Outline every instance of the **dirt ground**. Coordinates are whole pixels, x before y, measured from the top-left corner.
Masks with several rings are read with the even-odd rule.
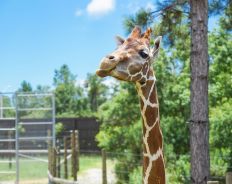
[[[102,184],[102,170],[98,168],[92,168],[94,169],[90,169],[81,174],[82,175],[78,177],[78,183],[81,184]],[[107,174],[107,183],[109,184],[113,184],[117,183],[115,181],[115,176],[114,174],[110,169]]]

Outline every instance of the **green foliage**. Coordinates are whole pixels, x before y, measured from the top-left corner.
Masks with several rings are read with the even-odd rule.
[[[67,65],[62,65],[64,66],[61,66],[60,70],[55,70],[54,84],[56,88],[55,90],[56,108],[56,113],[60,116],[67,115],[77,115],[81,116],[81,115],[83,111],[87,111],[89,107],[87,102],[88,100],[84,95],[84,89],[79,86],[76,86],[76,79],[75,75],[72,74]]]
[[[13,106],[14,104],[14,100],[10,97],[6,95],[0,94],[0,106],[1,108],[4,107],[13,107],[11,108],[15,107]],[[1,109],[1,112],[3,117],[6,118],[10,118],[15,117],[15,111],[14,109]]]
[[[211,151],[210,161],[211,169],[210,167],[211,175],[212,176],[216,177],[220,176],[218,177],[222,176],[221,177],[225,175],[226,171],[229,170],[228,156],[224,156],[227,155],[228,155],[227,151],[222,149],[218,150],[219,149],[213,149],[213,151]],[[231,158],[231,155],[230,156]]]
[[[99,115],[99,119],[102,121],[101,130],[97,136],[97,139],[99,143],[99,146],[103,148],[108,151],[122,153],[117,156],[118,161],[115,167],[115,171],[118,178],[118,183],[124,183],[129,180],[128,173],[132,171],[138,164],[140,157],[134,157],[133,154],[140,155],[142,147],[142,124],[140,119],[139,102],[134,85],[131,83],[122,83],[119,90],[112,99],[103,104],[100,108],[98,113]]]
[[[161,50],[158,58],[154,65],[155,74],[157,79],[157,86],[160,106],[161,124],[163,132],[165,157],[169,183],[189,183],[190,170],[189,151],[189,137],[188,122],[190,111],[190,70],[189,66],[190,40],[188,17],[183,13],[187,8],[184,0],[185,5],[179,7],[175,10],[171,9],[163,14],[163,18],[160,24],[156,25],[155,30],[155,35],[161,32],[172,41],[171,44],[167,44],[165,50]],[[231,120],[232,115],[230,111],[232,108],[231,102],[232,88],[231,76],[232,70],[231,33],[221,28],[210,33],[209,38],[210,69],[209,82],[210,121],[211,171],[213,176],[223,176],[226,170],[231,168],[232,149],[230,141],[232,134]],[[142,143],[139,137],[141,134],[141,122],[140,118],[137,94],[132,85],[122,83],[119,90],[110,101],[108,101],[101,106],[99,110],[99,118],[102,123],[100,132],[97,137],[100,147],[104,147],[106,150],[118,152],[127,152],[135,154],[140,154],[142,147]],[[119,183],[127,182],[136,183],[137,181],[141,182],[139,174],[140,170],[134,163],[140,163],[141,158],[127,157],[121,157],[117,158],[116,171]],[[137,15],[135,17],[131,17],[125,22],[125,26],[130,30],[135,24],[139,24],[145,29],[148,24],[144,21],[139,23]],[[144,20],[148,19],[148,14],[144,14]],[[130,172],[130,174],[119,172],[122,171]],[[221,26],[223,21],[221,17]],[[170,22],[166,21],[171,18]],[[132,134],[136,135],[133,138]],[[176,16],[178,12],[180,15]]]
[[[63,116],[74,117],[78,116],[81,117],[90,117],[95,116],[96,112],[98,108],[107,98],[108,93],[108,89],[103,80],[94,74],[88,74],[85,83],[85,87],[78,86],[76,83],[76,76],[72,73],[67,65],[63,65],[59,70],[55,70],[54,83],[55,87],[56,105],[56,111],[59,117],[65,117]]]
[[[214,30],[209,36],[209,52],[211,57],[210,66],[210,72],[209,99],[211,107],[210,110],[210,132],[211,158],[211,169],[212,175],[218,176],[222,175],[226,170],[232,170],[232,146],[231,142],[232,132],[232,115],[231,111],[232,107],[232,82],[231,78],[232,68],[232,52],[230,51],[232,47],[232,39],[231,34],[224,29],[219,28],[218,30]]]
[[[46,86],[45,84],[45,86],[41,85],[39,85],[37,86],[35,91],[38,93],[43,93],[50,92],[51,91],[50,86]]]
[[[188,184],[190,183],[189,179],[190,173],[190,161],[189,156],[183,155],[182,156],[173,158],[173,160],[168,162],[167,171],[167,183],[177,184],[181,183],[182,184]]]
[[[225,12],[225,16],[222,16],[220,19],[220,24],[223,29],[228,31],[232,31],[232,5],[231,0],[228,6],[226,6]]]
[[[53,80],[55,88],[54,91],[55,95],[56,117],[91,117],[96,116],[96,112],[99,106],[106,101],[109,96],[108,91],[108,87],[104,84],[104,80],[98,77],[94,74],[88,74],[85,82],[85,86],[81,86],[77,84],[76,79],[76,75],[73,74],[67,65],[63,64],[57,71],[56,69]],[[43,99],[39,97],[35,97],[30,99],[26,98],[19,98],[18,103],[20,107],[25,108],[47,107],[51,107],[51,101],[48,99]],[[46,86],[38,85],[35,90],[33,90],[30,83],[23,81],[17,92],[30,92],[43,93],[50,92],[51,89],[50,86]],[[44,117],[49,118],[48,116],[49,112],[41,112],[21,112],[19,116],[26,118],[31,118]],[[5,110],[4,113],[10,113],[9,110]]]
[[[18,92],[32,92],[33,91],[32,87],[30,83],[24,80],[25,81],[22,81],[20,88],[19,87]]]
[[[99,117],[101,121],[106,122],[112,125],[117,124],[118,124],[126,126],[129,124],[133,124],[132,123],[140,118],[139,105],[139,101],[137,95],[137,93],[135,89],[134,84],[130,83],[121,83],[121,88],[118,93],[114,94],[113,98],[107,101],[100,107],[99,112]]]
[[[129,184],[141,184],[142,182],[142,167],[138,167],[134,169],[129,175]]]
[[[22,126],[24,125],[17,125],[17,128],[20,133],[25,133],[25,127]]]
[[[123,23],[126,31],[130,32],[132,28],[136,25],[138,25],[145,29],[153,24],[157,17],[159,17],[159,19],[158,24],[154,26],[154,35],[157,36],[161,35],[165,37],[164,42],[168,45],[173,45],[175,41],[176,40],[180,38],[184,38],[188,37],[189,33],[189,29],[183,29],[185,28],[189,18],[188,13],[189,5],[186,0],[181,0],[183,1],[170,1],[158,2],[157,4],[159,5],[157,10],[153,11],[141,9],[135,15],[131,16],[125,18]]]
[[[55,87],[56,86],[58,86],[60,84],[70,84],[70,83],[74,84],[76,80],[76,76],[72,74],[69,68],[65,63],[64,66],[63,64],[59,70],[55,70],[55,75],[53,79]]]
[[[123,152],[127,152],[128,150],[138,154],[141,152],[142,138],[142,125],[141,121],[139,121],[135,123],[130,125],[125,125],[128,123],[124,123],[126,124],[121,126],[117,125],[112,126],[112,124],[104,124],[101,126],[101,130],[97,136],[98,137],[96,137],[99,143],[99,146],[104,148],[108,151]]]
[[[218,159],[223,160],[221,161],[227,162],[228,166],[227,164],[228,169],[232,170],[232,146],[231,142],[232,132],[232,110],[231,112],[232,104],[232,98],[231,98],[227,101],[223,102],[218,106],[210,109],[210,143],[213,156],[214,157],[218,157],[217,159],[213,159],[214,163],[214,165],[217,165]]]
[[[64,132],[64,126],[62,122],[58,122],[55,124],[55,128],[56,136],[59,136],[62,132],[63,130]]]
[[[231,109],[232,99],[229,99],[229,100],[223,103],[216,107],[210,109],[210,130],[211,135],[210,140],[211,146],[214,148],[229,148],[228,145],[232,146],[231,144],[232,128],[232,113]]]
[[[129,151],[125,151],[125,152],[117,155],[117,161],[115,165],[115,172],[117,176],[117,184],[122,184],[130,182],[130,173],[131,173],[137,168],[141,165],[142,161],[142,159],[141,161],[142,155],[140,154],[136,154],[132,153]],[[140,179],[139,181],[141,181]]]
[[[232,54],[231,50],[232,46],[232,39],[231,34],[228,33],[224,30],[220,29],[212,32],[213,33],[209,35],[209,52],[211,60],[210,63],[210,68],[209,77],[210,81],[209,90],[210,97],[209,99],[212,106],[220,105],[222,101],[226,101],[232,97],[232,84],[231,80],[232,66]]]
[[[127,33],[129,34],[133,28],[137,25],[141,26],[144,30],[145,29],[153,22],[153,17],[150,11],[147,11],[143,9],[140,9],[136,14],[135,16],[130,16],[125,19],[123,23],[124,25],[124,27]]]
[[[87,89],[87,94],[90,106],[90,109],[95,112],[96,112],[98,108],[102,103],[106,101],[107,91],[107,86],[103,83],[104,79],[99,77],[95,74],[88,74],[85,82],[85,86]]]
[[[154,68],[156,74],[157,82],[158,93],[160,106],[161,122],[161,126],[163,131],[164,139],[165,144],[173,144],[174,149],[175,153],[180,154],[185,154],[188,149],[188,143],[189,139],[188,134],[188,128],[186,122],[188,121],[189,111],[189,94],[190,96],[189,85],[190,81],[188,71],[189,73],[189,65],[187,64],[189,61],[186,56],[183,52],[185,45],[183,44],[179,44],[176,40],[177,46],[173,49],[169,50],[174,54],[168,57],[162,49],[158,59],[155,63]]]

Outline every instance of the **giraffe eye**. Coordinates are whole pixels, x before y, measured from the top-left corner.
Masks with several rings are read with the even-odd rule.
[[[144,59],[148,58],[148,54],[143,50],[140,50],[139,53],[140,56]]]

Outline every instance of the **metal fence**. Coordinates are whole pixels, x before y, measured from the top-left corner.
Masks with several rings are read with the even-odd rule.
[[[37,176],[39,180],[42,177],[47,178],[48,146],[48,142],[51,141],[55,144],[55,102],[53,93],[0,93],[0,120],[10,120],[12,124],[2,123],[0,125],[0,179],[1,183],[12,181],[17,184],[20,183],[25,183],[24,179],[33,177],[33,181]],[[35,175],[39,172],[38,176]]]

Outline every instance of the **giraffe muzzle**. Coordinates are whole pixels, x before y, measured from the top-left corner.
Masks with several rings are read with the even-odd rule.
[[[102,69],[98,69],[96,72],[96,74],[100,77],[105,77],[110,75],[111,71],[112,71],[117,67],[115,66],[114,68],[106,70]]]
[[[112,70],[114,70],[119,62],[119,60],[115,58],[115,57],[111,55],[112,56],[106,56],[106,57],[102,59],[100,66],[100,69],[97,70],[96,73],[99,77],[104,77],[109,76]]]

